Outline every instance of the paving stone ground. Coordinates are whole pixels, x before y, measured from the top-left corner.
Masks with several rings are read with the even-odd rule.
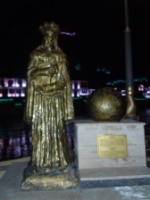
[[[128,186],[118,187],[114,187],[92,188],[80,188],[78,187],[74,189],[57,190],[41,191],[22,191],[20,186],[21,184],[23,171],[27,164],[30,158],[26,157],[27,158],[22,158],[14,160],[0,162],[0,192],[1,190],[0,200],[48,200],[46,199],[53,200],[107,200],[142,200],[140,199],[146,200],[150,200],[150,185],[134,186],[130,187]]]

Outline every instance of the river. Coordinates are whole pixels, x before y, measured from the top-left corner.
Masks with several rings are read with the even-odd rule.
[[[32,140],[30,126],[23,122],[22,118],[23,118],[21,114],[19,117],[9,117],[2,119],[1,118],[0,129],[0,161],[14,159],[30,156],[32,151]],[[138,121],[145,122],[145,133],[147,136],[150,135],[150,107],[141,107],[138,111],[137,116],[138,114]],[[74,148],[74,128],[73,123],[66,127],[67,129],[68,136],[69,142],[72,148]],[[83,116],[79,116],[80,118]]]

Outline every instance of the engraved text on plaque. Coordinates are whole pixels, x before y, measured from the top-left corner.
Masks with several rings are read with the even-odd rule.
[[[126,158],[127,156],[127,140],[126,135],[112,135],[104,134],[100,134],[98,135],[97,136],[98,152],[98,157],[101,158]]]

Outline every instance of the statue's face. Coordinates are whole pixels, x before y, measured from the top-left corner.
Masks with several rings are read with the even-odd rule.
[[[51,47],[54,43],[55,40],[55,36],[53,32],[51,31],[47,32],[49,33],[44,37],[44,45],[46,48]]]

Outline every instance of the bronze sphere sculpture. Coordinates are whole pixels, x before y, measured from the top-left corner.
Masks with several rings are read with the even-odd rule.
[[[125,104],[123,99],[120,93],[116,90],[110,87],[104,87],[102,88],[97,90],[90,96],[87,104],[88,106],[88,112],[91,118],[96,121],[119,121],[123,116],[125,112]]]

